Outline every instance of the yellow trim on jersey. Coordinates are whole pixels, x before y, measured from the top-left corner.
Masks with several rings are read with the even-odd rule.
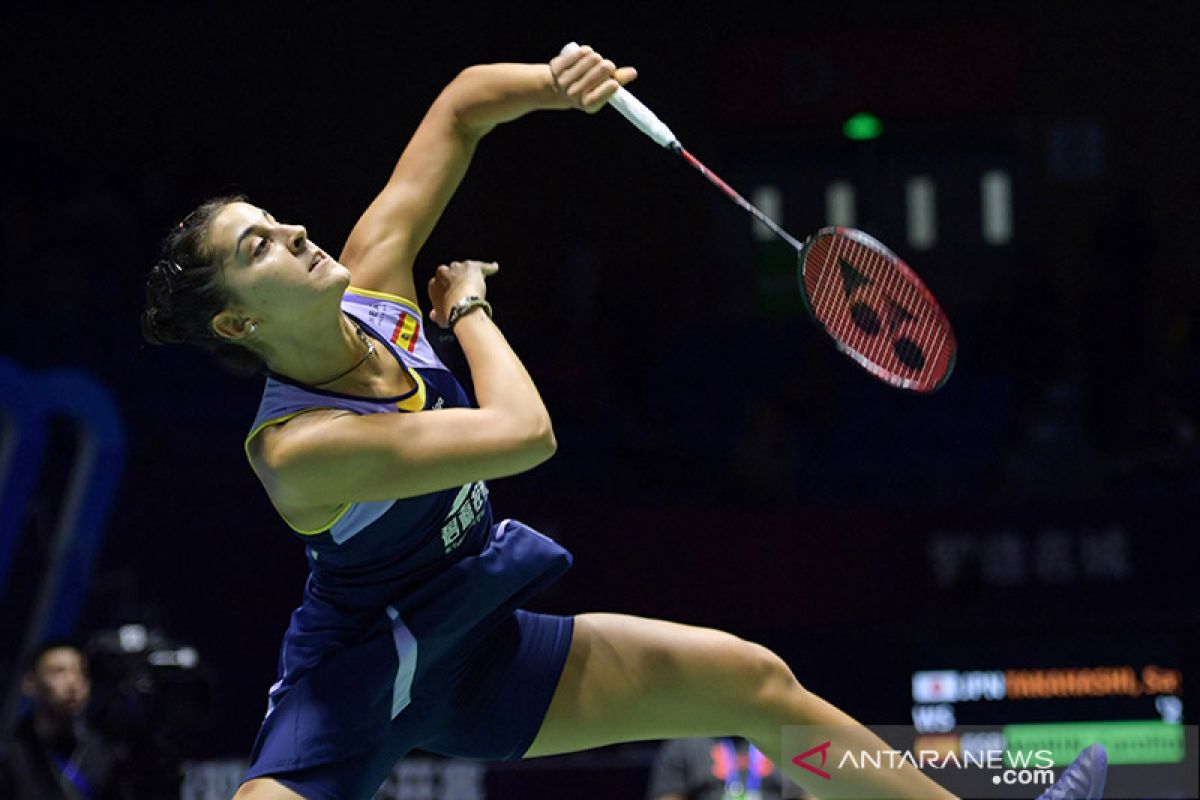
[[[244,441],[244,451],[253,471],[253,463],[250,455],[249,446],[252,440],[265,428],[285,422],[308,411],[319,409],[308,408],[290,414],[266,420],[253,428]],[[303,535],[317,535],[330,529],[348,512],[353,503],[347,503],[340,507],[332,520],[324,525],[315,529],[304,530],[294,525],[283,513],[276,510],[287,525],[296,532]]]
[[[415,369],[407,369],[407,371],[413,378],[416,384],[416,390],[412,394],[396,403],[397,407],[402,411],[411,412],[415,412],[423,410],[425,406],[427,395],[427,388],[423,379]]]
[[[371,290],[351,286],[345,291],[362,296],[387,300],[400,303],[410,308],[417,313],[419,318],[421,315],[421,310],[415,302],[409,299],[393,294]]]

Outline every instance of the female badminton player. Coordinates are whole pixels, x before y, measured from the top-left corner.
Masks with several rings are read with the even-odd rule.
[[[251,465],[277,510],[305,546],[311,573],[283,641],[276,679],[237,799],[370,798],[397,760],[414,748],[452,756],[493,760],[532,758],[634,740],[740,734],[765,753],[779,754],[784,724],[856,725],[849,717],[802,687],[786,663],[766,648],[720,631],[625,615],[596,613],[565,617],[529,613],[520,606],[567,569],[572,556],[558,544],[519,522],[494,520],[485,481],[532,469],[552,456],[556,446],[550,415],[529,375],[491,317],[486,285],[497,265],[467,260],[439,266],[427,287],[430,321],[453,332],[464,352],[478,398],[476,408],[430,347],[412,271],[413,261],[461,180],[479,140],[495,126],[538,109],[596,110],[636,73],[585,48],[544,63],[470,66],[445,87],[425,115],[385,186],[361,216],[338,257],[316,245],[305,230],[237,197],[209,201],[170,231],[148,281],[143,331],[155,343],[189,342],[267,374],[265,392],[244,446]],[[819,795],[932,798],[950,795],[916,769],[843,771],[835,785],[787,762],[787,773]],[[886,746],[861,726],[830,751]]]

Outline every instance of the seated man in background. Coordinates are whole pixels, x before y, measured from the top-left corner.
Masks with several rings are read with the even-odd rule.
[[[117,759],[113,748],[98,734],[90,730],[84,720],[91,689],[85,653],[75,644],[55,640],[40,647],[25,662],[22,675],[22,690],[32,703],[32,711],[20,720],[10,736],[0,742],[0,798],[7,800],[117,800],[125,796],[117,785],[116,774]]]
[[[734,737],[722,739],[702,738],[684,738],[664,742],[657,752],[651,771],[646,800],[780,800],[786,782],[789,797],[803,797],[803,789],[782,775],[773,762],[743,738]]]

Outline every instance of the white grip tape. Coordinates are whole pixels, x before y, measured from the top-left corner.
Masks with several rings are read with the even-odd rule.
[[[678,140],[670,129],[651,111],[646,106],[622,86],[607,102],[614,107],[637,128],[661,146],[669,147]],[[561,51],[562,56],[580,49],[576,42],[569,42]]]

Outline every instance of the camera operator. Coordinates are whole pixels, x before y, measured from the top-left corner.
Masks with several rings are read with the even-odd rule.
[[[84,718],[91,692],[86,655],[80,647],[68,641],[53,641],[43,645],[33,652],[23,666],[22,691],[32,703],[32,711],[20,720],[10,736],[0,742],[0,798],[7,800],[122,800],[129,796],[120,785],[118,750],[99,734],[89,728]]]

